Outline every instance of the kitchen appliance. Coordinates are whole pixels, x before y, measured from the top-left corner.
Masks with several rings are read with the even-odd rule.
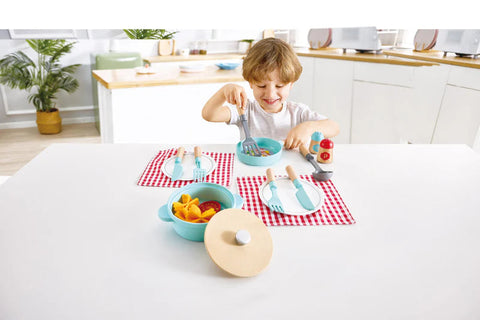
[[[332,40],[332,29],[330,28],[323,28],[321,29],[310,29],[308,35],[308,40],[311,49],[319,49],[328,47],[331,44]]]
[[[470,57],[477,58],[480,53],[480,29],[440,29],[438,33],[437,39],[437,43],[435,47],[437,50],[442,51],[446,54],[450,52],[454,53],[460,56],[466,56]]]
[[[351,28],[332,28],[332,43],[329,45],[332,47],[344,49],[344,53],[348,49],[354,49],[359,52],[366,53],[381,53],[381,43],[379,39],[378,34],[376,27],[355,27]]]
[[[428,50],[432,49],[435,45],[437,40],[438,34],[438,29],[418,29],[414,37],[414,51],[421,51]]]

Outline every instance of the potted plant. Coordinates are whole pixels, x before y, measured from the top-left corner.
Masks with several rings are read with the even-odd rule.
[[[14,89],[16,88],[30,92],[33,88],[35,91],[28,96],[28,101],[35,106],[37,113],[37,126],[41,134],[55,134],[61,132],[61,120],[58,109],[56,105],[57,93],[62,90],[68,93],[73,93],[79,86],[78,80],[72,76],[80,65],[76,64],[66,66],[62,66],[59,62],[60,58],[72,50],[74,43],[68,43],[62,39],[38,39],[34,40],[25,40],[28,44],[37,54],[37,64],[21,51],[9,54],[0,60],[0,83]]]
[[[239,41],[239,52],[242,53],[248,53],[248,50],[251,48],[254,41],[254,39],[243,39]]]
[[[174,54],[175,50],[175,41],[172,37],[178,32],[176,31],[171,32],[164,29],[124,29],[124,31],[130,39],[143,40],[158,40],[158,55],[170,55]]]

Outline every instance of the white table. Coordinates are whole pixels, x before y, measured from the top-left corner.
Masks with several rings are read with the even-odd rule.
[[[269,227],[274,245],[272,261],[265,271],[253,278],[235,278],[221,271],[208,256],[203,243],[188,241],[178,236],[170,224],[157,219],[156,212],[171,193],[172,189],[136,186],[136,181],[150,159],[164,146],[116,144],[89,145],[59,144],[48,148],[0,186],[0,320],[32,319],[115,319],[459,319],[480,319],[480,156],[464,145],[336,145],[334,152],[334,182],[357,223],[345,226],[287,227]],[[295,152],[287,152],[274,170],[281,173],[286,164],[293,164],[299,173],[312,172],[312,167]],[[235,162],[236,175],[264,174],[265,168],[248,166]],[[204,151],[234,151],[233,145],[204,145]]]

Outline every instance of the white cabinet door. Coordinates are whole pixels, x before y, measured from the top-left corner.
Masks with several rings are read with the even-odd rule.
[[[313,98],[314,76],[314,68],[315,58],[307,57],[298,57],[301,64],[303,68],[302,73],[299,79],[294,83],[289,96],[288,100],[305,104],[311,108],[312,108]]]
[[[436,66],[418,67],[414,69],[415,73],[414,86],[414,95],[412,101],[404,111],[407,120],[406,135],[408,141],[412,143],[421,144],[427,144],[431,143],[432,138],[442,99],[445,89],[449,72],[449,67],[444,65]]]
[[[353,90],[353,97],[351,143],[407,143],[405,127],[409,122],[405,118],[404,110],[411,101],[412,89],[407,87],[358,81],[354,81]]]
[[[319,113],[324,115],[338,123],[340,127],[340,134],[333,139],[335,143],[350,143],[351,118],[352,100],[352,85],[354,62],[350,61],[346,61],[329,59],[315,59],[313,95],[313,102],[311,108]]]
[[[238,142],[240,138],[239,131],[236,126],[230,126],[224,123],[213,123],[205,121],[202,117],[201,112],[205,102],[225,83],[210,83],[206,84],[184,85],[171,85],[111,90],[111,131],[112,141],[103,141],[117,143],[174,143],[190,144],[213,143],[227,143]],[[247,82],[239,82],[236,84],[243,85],[250,97],[251,91]]]
[[[478,146],[478,134],[480,123],[480,91],[456,86],[447,85],[441,107],[433,138],[432,143],[455,144],[466,144],[472,147]]]

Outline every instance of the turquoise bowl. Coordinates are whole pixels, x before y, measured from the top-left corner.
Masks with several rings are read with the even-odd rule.
[[[240,67],[240,63],[234,62],[228,63],[230,62],[226,62],[222,63],[217,63],[216,66],[223,70],[231,70],[236,69],[239,65]]]
[[[270,150],[271,155],[266,157],[258,157],[251,155],[246,154],[243,152],[242,141],[239,142],[236,147],[236,153],[239,160],[244,163],[248,165],[257,166],[269,166],[274,164],[280,160],[282,152],[282,144],[279,142],[269,138],[257,137],[253,138],[257,143],[260,148],[264,148]]]
[[[212,183],[192,183],[175,191],[171,194],[166,204],[159,208],[158,215],[161,220],[168,222],[172,222],[172,225],[177,234],[186,239],[199,242],[204,241],[204,234],[207,223],[193,223],[182,220],[175,216],[172,211],[173,202],[179,202],[182,194],[189,194],[192,198],[199,198],[200,203],[213,200],[218,201],[221,205],[221,210],[232,208],[241,208],[243,205],[243,199],[239,194],[234,194],[226,188],[220,185]]]

